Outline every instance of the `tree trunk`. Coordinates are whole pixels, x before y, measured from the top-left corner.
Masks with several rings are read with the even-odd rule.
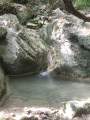
[[[81,19],[85,22],[90,22],[90,17],[88,17],[83,14],[75,9],[72,3],[72,0],[63,0],[63,1],[65,5],[65,7],[67,11],[75,16],[76,16]]]

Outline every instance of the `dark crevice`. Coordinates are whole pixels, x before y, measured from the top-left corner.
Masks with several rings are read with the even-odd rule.
[[[90,49],[86,48],[84,45],[80,45],[81,48],[87,51],[90,51]]]

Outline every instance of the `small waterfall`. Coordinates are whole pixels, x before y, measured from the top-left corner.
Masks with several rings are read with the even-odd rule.
[[[51,73],[50,72],[52,69],[54,64],[53,61],[52,56],[50,51],[47,57],[47,58],[49,65],[47,69],[47,73]]]
[[[47,71],[45,72],[40,72],[38,76],[41,77],[43,77],[48,75]]]
[[[50,50],[47,56],[48,63],[48,67],[46,71],[44,71],[40,72],[38,76],[40,77],[44,77],[49,75],[50,71],[51,72],[54,65],[51,53],[51,52]]]

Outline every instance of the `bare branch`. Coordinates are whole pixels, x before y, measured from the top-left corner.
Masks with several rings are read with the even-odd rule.
[[[63,0],[64,3],[67,11],[75,16],[76,16],[81,19],[85,22],[90,22],[90,17],[88,17],[83,14],[75,9],[72,3],[72,0]]]

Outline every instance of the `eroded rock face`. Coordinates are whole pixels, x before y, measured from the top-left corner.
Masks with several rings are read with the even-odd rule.
[[[19,75],[29,73],[34,73],[40,71],[43,67],[44,63],[46,60],[46,51],[45,44],[39,36],[37,31],[28,29],[20,25],[18,20],[15,15],[10,14],[6,14],[2,16],[0,16],[0,26],[6,29],[7,31],[7,35],[5,39],[1,44],[0,42],[0,58],[1,58],[6,72],[10,75]]]
[[[55,60],[55,67],[53,72],[58,75],[67,76],[69,76],[75,78],[86,78],[90,77],[90,57],[90,23],[84,23],[83,25],[83,21],[71,15],[67,15],[69,16],[63,14],[63,15],[56,19],[55,19],[49,24],[45,26],[41,29],[41,36],[47,44],[48,45],[54,48]]]
[[[3,70],[0,65],[0,107],[2,105],[7,96],[8,92],[7,79],[6,75],[5,75]]]

